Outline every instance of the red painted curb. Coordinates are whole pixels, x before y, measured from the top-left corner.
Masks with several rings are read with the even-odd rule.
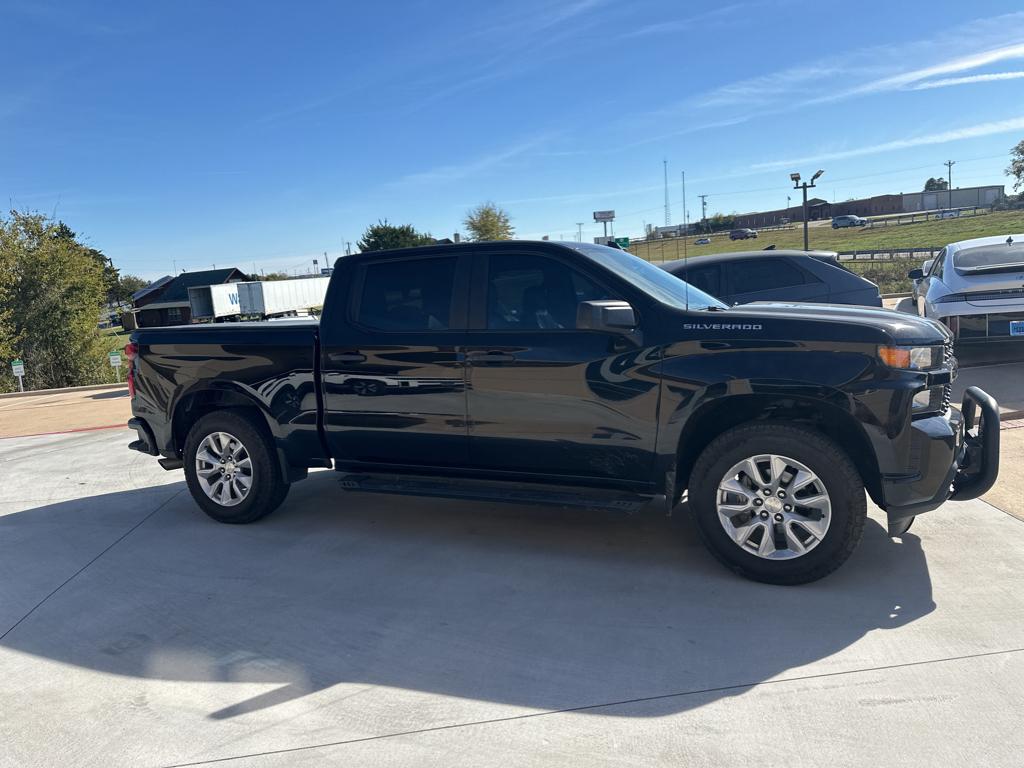
[[[57,431],[38,433],[23,435],[0,436],[0,439],[11,439],[23,437],[44,436],[48,435],[67,434],[92,431],[96,431],[112,429],[128,429],[127,424],[119,424],[91,427],[87,427],[68,430]]]

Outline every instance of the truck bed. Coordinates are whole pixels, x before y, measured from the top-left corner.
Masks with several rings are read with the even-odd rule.
[[[165,456],[180,450],[184,437],[173,418],[209,408],[252,407],[255,402],[288,458],[294,458],[296,466],[303,466],[325,455],[318,430],[317,355],[318,321],[305,319],[291,321],[223,323],[137,329],[131,338],[138,347],[136,363],[138,396],[134,400],[136,415],[146,419],[148,424],[168,426],[154,434],[156,446]]]

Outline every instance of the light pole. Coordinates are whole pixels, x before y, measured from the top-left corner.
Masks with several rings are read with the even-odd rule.
[[[802,208],[804,251],[809,251],[808,230],[807,188],[815,188],[815,181],[825,172],[819,169],[812,177],[810,182],[801,182],[801,177],[799,173],[795,172],[790,174],[790,178],[794,185],[794,189],[801,189],[803,193],[803,206]]]
[[[947,186],[948,194],[948,208],[952,211],[952,183],[951,179],[952,167],[957,162],[950,160],[943,164],[947,166],[948,176]]]
[[[583,223],[577,223],[578,231],[577,237],[577,241],[582,243],[582,229]]]
[[[684,259],[687,259],[687,247],[688,227],[687,220],[686,199],[685,170],[681,172],[682,197],[683,215],[683,247]]]

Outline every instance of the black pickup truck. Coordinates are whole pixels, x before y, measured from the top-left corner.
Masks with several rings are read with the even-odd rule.
[[[958,371],[948,330],[934,321],[881,309],[762,303],[731,307],[621,249],[576,243],[510,241],[437,246],[345,256],[336,262],[320,322],[247,323],[142,329],[133,332],[127,354],[137,450],[156,456],[167,470],[183,467],[193,498],[214,520],[251,523],[280,506],[292,484],[314,467],[334,468],[345,489],[636,511],[692,510],[707,546],[723,563],[746,577],[784,585],[812,581],[839,567],[859,542],[866,517],[865,491],[887,513],[890,535],[902,535],[916,516],[948,500],[974,498],[991,487],[998,472],[999,415],[994,399],[977,388],[967,389],[963,414],[950,406],[950,386]]]

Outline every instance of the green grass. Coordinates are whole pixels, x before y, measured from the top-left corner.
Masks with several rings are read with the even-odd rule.
[[[841,251],[920,247],[941,247],[951,242],[990,235],[1004,235],[1024,231],[1024,210],[999,212],[984,215],[882,227],[832,229],[830,225],[809,227],[809,245],[811,249]],[[728,233],[711,235],[711,245],[693,246],[697,236],[687,238],[686,256],[690,257],[709,254],[762,249],[773,244],[779,249],[803,249],[803,227],[798,225],[794,229],[762,232],[757,240],[729,241]],[[683,258],[683,238],[669,240],[640,242],[630,246],[629,250],[645,259],[658,262]]]
[[[911,282],[907,277],[907,272],[912,269],[919,268],[924,258],[916,258],[910,259],[901,258],[885,260],[865,261],[842,261],[843,266],[848,268],[878,285],[881,293],[908,293],[911,289]]]

